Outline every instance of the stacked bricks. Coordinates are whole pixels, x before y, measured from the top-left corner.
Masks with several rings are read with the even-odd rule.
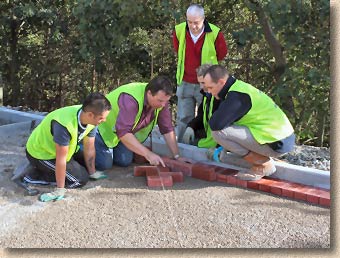
[[[191,176],[192,172],[192,168],[194,165],[195,164],[183,162],[176,160],[171,159],[167,157],[162,157],[163,160],[165,164],[171,171],[176,172],[181,172],[185,175],[187,176]]]
[[[173,183],[182,182],[183,182],[183,173],[181,172],[170,172],[170,170],[168,167],[156,166],[136,166],[134,169],[134,176],[146,176],[147,182],[148,187],[172,187]]]
[[[291,182],[283,180],[266,177],[256,181],[247,181],[241,180],[235,175],[239,172],[236,170],[198,162],[193,164],[171,159],[167,157],[162,157],[166,167],[144,166],[135,167],[134,176],[147,176],[147,183],[149,187],[172,186],[174,182],[183,182],[183,174],[198,179],[213,182],[211,181],[216,181],[239,187],[260,191],[288,198],[326,207],[330,207],[330,194],[329,190],[314,187]]]

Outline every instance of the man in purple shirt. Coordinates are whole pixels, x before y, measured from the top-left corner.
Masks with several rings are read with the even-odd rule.
[[[149,161],[151,165],[165,165],[160,156],[154,153],[142,144],[146,139],[156,123],[158,125],[161,133],[164,137],[167,144],[175,159],[179,159],[179,152],[170,112],[169,107],[169,101],[173,92],[173,87],[169,78],[162,76],[157,76],[148,83],[132,83],[121,86],[110,93],[106,96],[113,107],[106,121],[98,129],[95,142],[96,152],[96,165],[97,169],[105,170],[111,168],[113,164],[120,166],[127,166],[132,163],[133,156],[133,152],[145,157]]]

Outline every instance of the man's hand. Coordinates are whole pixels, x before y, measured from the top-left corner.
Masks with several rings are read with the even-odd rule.
[[[150,151],[145,157],[149,162],[152,165],[157,166],[161,164],[164,168],[165,166],[164,162],[160,156]]]
[[[39,197],[40,201],[45,202],[53,201],[57,201],[63,199],[65,194],[66,190],[65,188],[58,188],[58,187],[52,192],[43,194]]]
[[[89,178],[93,180],[98,180],[107,178],[107,175],[102,171],[97,171],[94,173],[89,175]]]
[[[183,143],[188,144],[193,144],[195,137],[194,131],[191,127],[187,127],[184,133],[183,138]]]
[[[218,162],[220,162],[219,156],[223,149],[223,147],[221,146],[217,148],[209,148],[206,153],[206,154],[208,158],[208,159]]]

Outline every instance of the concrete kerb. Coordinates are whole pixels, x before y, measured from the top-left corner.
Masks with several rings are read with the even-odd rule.
[[[326,171],[305,167],[294,165],[279,161],[274,161],[277,170],[271,177],[311,186],[325,189],[330,190],[330,171]],[[239,170],[243,168],[237,165],[237,160],[235,160],[234,164],[230,163],[215,162],[208,159],[206,153],[207,149],[203,148],[199,148],[195,146],[179,143],[178,145],[181,156],[192,159],[198,161],[223,167]],[[172,155],[166,144],[164,140],[157,134],[153,134],[152,140],[152,151],[160,155]],[[150,136],[144,143],[145,146],[150,146]]]
[[[44,116],[13,110],[2,107],[0,107],[0,137],[1,143],[6,143],[12,141],[12,138],[20,135],[29,134],[34,127],[41,122]]]
[[[4,107],[0,107],[0,121],[4,124],[10,124],[36,120],[38,122],[40,122],[44,117],[45,116],[30,113],[19,111],[9,109]]]
[[[24,122],[21,122],[12,124],[8,124],[0,126],[0,135],[1,143],[5,143],[9,136],[16,137],[21,134],[24,134],[30,132],[32,121],[28,121]]]

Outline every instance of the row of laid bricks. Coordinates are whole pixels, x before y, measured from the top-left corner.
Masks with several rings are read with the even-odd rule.
[[[195,178],[208,181],[216,181],[236,186],[265,192],[280,196],[303,201],[322,206],[330,207],[330,193],[328,190],[300,184],[278,179],[269,178],[265,177],[257,181],[248,181],[240,180],[235,175],[239,172],[236,170],[230,169],[198,162],[193,164],[171,159],[167,157],[162,157],[166,167],[144,166],[135,167],[135,176],[147,176],[147,183],[149,187],[164,186],[172,186],[172,182],[183,182],[183,174]],[[176,176],[181,179],[174,180]]]

